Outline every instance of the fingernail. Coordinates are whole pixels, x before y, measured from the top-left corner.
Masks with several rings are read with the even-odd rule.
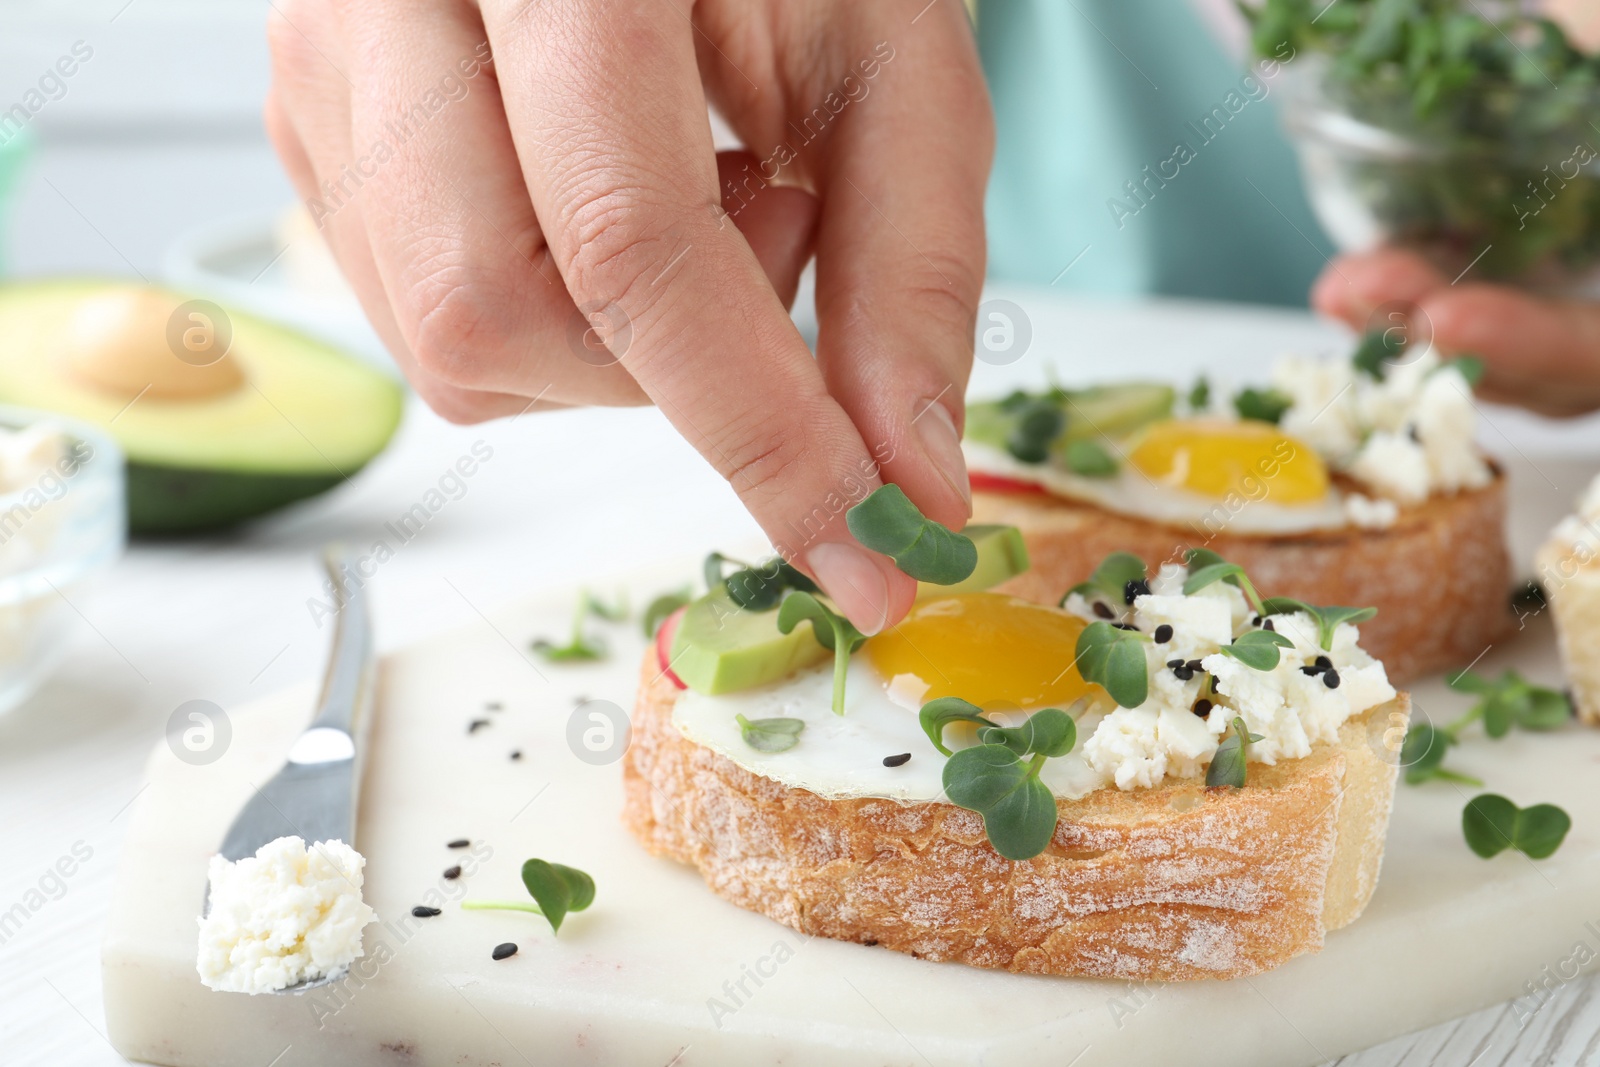
[[[806,554],[807,564],[824,590],[837,606],[863,634],[871,635],[880,632],[886,623],[889,609],[889,592],[885,577],[871,556],[862,548],[846,542],[824,542],[813,547]]]
[[[971,513],[971,497],[970,484],[958,433],[953,420],[945,406],[937,401],[919,401],[918,408],[923,413],[915,418],[915,425],[927,457],[965,504],[969,517]]]

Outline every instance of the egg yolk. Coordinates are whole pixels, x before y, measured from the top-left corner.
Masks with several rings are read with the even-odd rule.
[[[1057,609],[996,593],[968,593],[920,600],[903,622],[868,640],[864,647],[872,665],[885,680],[897,686],[926,686],[921,701],[954,695],[986,709],[999,704],[1027,710],[1045,706],[1062,707],[1098,688],[1084,681],[1074,664],[1077,640],[1086,622]]]
[[[1261,421],[1170,420],[1150,426],[1128,457],[1134,466],[1154,480],[1219,500],[1235,493],[1248,499],[1291,505],[1323,500],[1329,490],[1328,470],[1320,457],[1307,444]]]

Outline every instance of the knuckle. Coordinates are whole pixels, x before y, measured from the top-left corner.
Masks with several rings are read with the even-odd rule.
[[[724,477],[743,499],[781,497],[805,461],[808,448],[804,434],[787,432],[789,428],[764,416],[760,422],[750,421],[733,427],[720,447],[725,460]]]
[[[625,302],[632,305],[664,263],[670,259],[672,241],[665,227],[652,221],[640,191],[608,182],[606,189],[582,196],[569,208],[564,223],[566,253],[563,273],[571,290],[582,302]]]
[[[484,285],[476,284],[463,267],[448,267],[430,272],[412,289],[418,313],[411,346],[419,368],[445,383],[469,389],[481,385],[486,376],[488,360],[506,347],[507,325],[495,301],[487,296]]]

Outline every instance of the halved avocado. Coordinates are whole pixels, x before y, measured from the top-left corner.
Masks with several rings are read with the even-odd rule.
[[[399,423],[404,396],[397,380],[297,331],[167,290],[96,279],[63,279],[0,286],[0,401],[57,412],[103,426],[127,453],[129,527],[132,533],[155,534],[190,532],[232,525],[325,491],[352,477],[387,444]]]

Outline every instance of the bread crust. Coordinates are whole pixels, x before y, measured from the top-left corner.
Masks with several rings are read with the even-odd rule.
[[[1057,604],[1066,590],[1087,578],[1111,551],[1131,551],[1152,566],[1179,559],[1187,546],[1207,547],[1245,568],[1262,594],[1294,597],[1310,603],[1378,607],[1377,617],[1361,626],[1362,647],[1384,663],[1390,679],[1398,684],[1473,661],[1487,646],[1509,633],[1513,620],[1507,595],[1512,582],[1505,536],[1505,476],[1497,470],[1493,481],[1481,489],[1431,499],[1418,506],[1403,508],[1394,526],[1374,531],[1352,528],[1287,535],[1259,536],[1181,528],[1115,514],[1097,507],[1037,493],[973,493],[974,522],[1012,524],[1021,529],[1031,557],[1031,569],[998,588],[1040,603]]]
[[[1058,799],[1059,824],[1048,850],[1030,861],[1008,862],[986,842],[980,816],[950,804],[866,798],[832,800],[755,774],[684,736],[670,721],[679,691],[647,655],[629,748],[624,756],[625,824],[650,852],[695,866],[716,894],[807,934],[882,946],[916,956],[1026,973],[1160,980],[1226,978],[1255,974],[1322,946],[1324,933],[1354,920],[1365,906],[1377,881],[1409,703],[1406,695],[1345,724],[1338,744],[1320,746],[1306,759],[1250,767],[1250,786],[1238,790],[1185,783],[1129,792],[1108,788],[1077,800]]]

